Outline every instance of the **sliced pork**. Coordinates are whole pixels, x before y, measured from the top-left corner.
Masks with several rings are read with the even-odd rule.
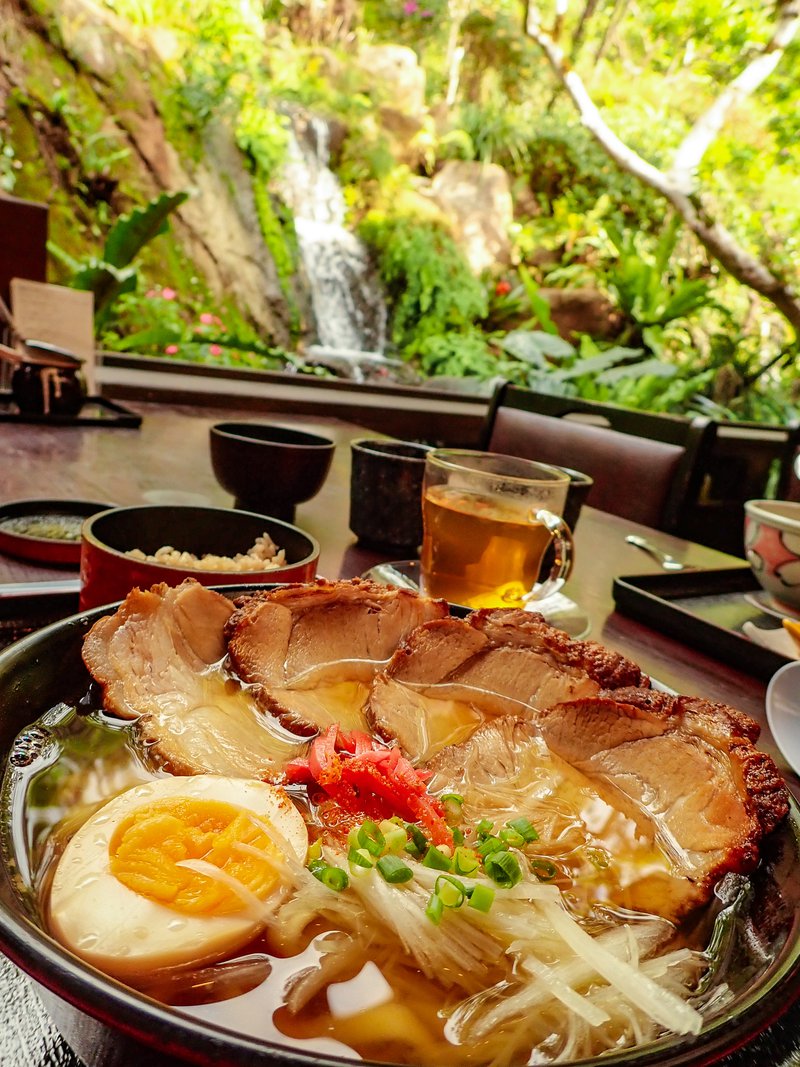
[[[425,761],[446,745],[462,741],[488,716],[500,714],[531,714],[530,709],[549,706],[565,700],[594,696],[604,688],[649,685],[649,681],[635,664],[595,643],[577,641],[546,623],[542,616],[515,609],[480,610],[463,619],[450,618],[429,623],[416,630],[374,680],[366,713],[371,727],[387,739],[396,739],[410,758]]]
[[[464,815],[470,821],[487,817],[500,824],[512,815],[523,814],[532,821],[541,836],[527,851],[553,862],[573,893],[587,905],[603,901],[677,920],[710,897],[717,880],[726,872],[749,872],[757,863],[761,836],[773,829],[788,810],[786,789],[771,758],[752,747],[757,725],[731,708],[698,700],[634,689],[540,709],[536,722],[507,715],[485,723],[465,743],[445,749],[426,766],[433,773],[429,788],[435,792],[458,792],[465,797]]]
[[[312,735],[336,722],[348,730],[365,728],[363,707],[374,672],[387,662],[398,646],[419,624],[448,615],[446,602],[423,597],[408,591],[356,579],[336,582],[319,580],[315,583],[284,587],[243,599],[226,626],[229,658],[240,679],[253,685],[257,701],[289,729],[301,735]]]
[[[135,730],[148,760],[176,774],[212,773],[246,777],[272,776],[281,770],[285,762],[302,751],[296,740],[260,712],[249,693],[223,675],[216,665],[225,657],[224,626],[234,610],[230,600],[190,579],[175,589],[161,584],[148,591],[134,589],[115,613],[98,620],[86,636],[83,648],[83,661],[102,690],[105,710],[124,719],[136,719]]]
[[[755,722],[732,708],[700,699],[626,688],[597,698],[574,701],[539,711],[537,721],[547,747],[591,778],[603,781],[623,798],[634,817],[652,818],[657,822],[660,842],[679,868],[683,865],[696,880],[696,856],[704,856],[705,880],[717,878],[716,861],[724,863],[724,869],[749,870],[757,861],[759,837],[773,829],[789,810],[786,788],[772,758],[753,747],[760,729]]]

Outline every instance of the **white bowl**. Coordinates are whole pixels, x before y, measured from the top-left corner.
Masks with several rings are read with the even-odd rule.
[[[800,609],[800,503],[787,501],[763,500],[752,500],[745,503],[745,521],[744,540],[746,556],[758,581],[768,594],[795,609]]]

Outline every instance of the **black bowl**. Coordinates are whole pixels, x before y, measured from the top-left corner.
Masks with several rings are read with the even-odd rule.
[[[162,1005],[99,973],[66,950],[43,931],[25,888],[25,872],[15,861],[20,839],[12,840],[11,826],[3,819],[0,831],[3,861],[0,867],[0,949],[36,981],[42,998],[64,1038],[89,1067],[184,1067],[188,1064],[221,1067],[339,1067],[351,1061],[332,1054],[258,1040]],[[734,971],[743,984],[698,1038],[664,1038],[637,1052],[611,1053],[591,1062],[597,1067],[679,1067],[704,1064],[738,1048],[788,1010],[800,991],[800,812],[794,803],[789,819],[765,842],[763,863],[752,879],[753,896],[738,922],[741,932],[734,956]],[[75,703],[86,693],[90,680],[80,657],[81,642],[92,623],[108,611],[107,607],[71,617],[18,642],[0,654],[0,757],[5,765],[4,798],[12,796],[18,767],[22,768],[32,748],[48,735],[26,729],[58,702]],[[775,1026],[726,1062],[726,1067],[739,1067],[788,1061],[795,1048],[798,1023],[794,1009],[793,1027]],[[222,591],[234,596],[244,591],[239,587]]]
[[[234,496],[234,507],[293,521],[296,506],[314,497],[322,487],[331,465],[335,446],[332,440],[323,436],[278,425],[244,422],[224,422],[212,426],[210,432],[210,446],[213,471],[220,485]]]

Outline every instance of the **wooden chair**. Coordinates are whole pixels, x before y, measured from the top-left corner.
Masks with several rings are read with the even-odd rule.
[[[573,398],[556,397],[503,382],[494,393],[484,426],[481,447],[487,450],[525,457],[576,469],[590,475],[595,482],[586,502],[591,506],[657,529],[679,533],[686,513],[701,492],[704,466],[713,442],[715,425],[706,417],[685,418],[644,413]]]

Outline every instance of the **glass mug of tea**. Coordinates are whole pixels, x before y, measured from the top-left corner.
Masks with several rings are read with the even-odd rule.
[[[422,588],[425,594],[472,608],[497,607],[519,607],[558,591],[570,571],[573,555],[572,534],[561,517],[570,483],[568,474],[553,467],[524,459],[492,453],[455,449],[438,449],[428,453],[423,484],[423,539],[421,561]],[[555,560],[545,581],[538,583],[543,556],[552,541]]]

